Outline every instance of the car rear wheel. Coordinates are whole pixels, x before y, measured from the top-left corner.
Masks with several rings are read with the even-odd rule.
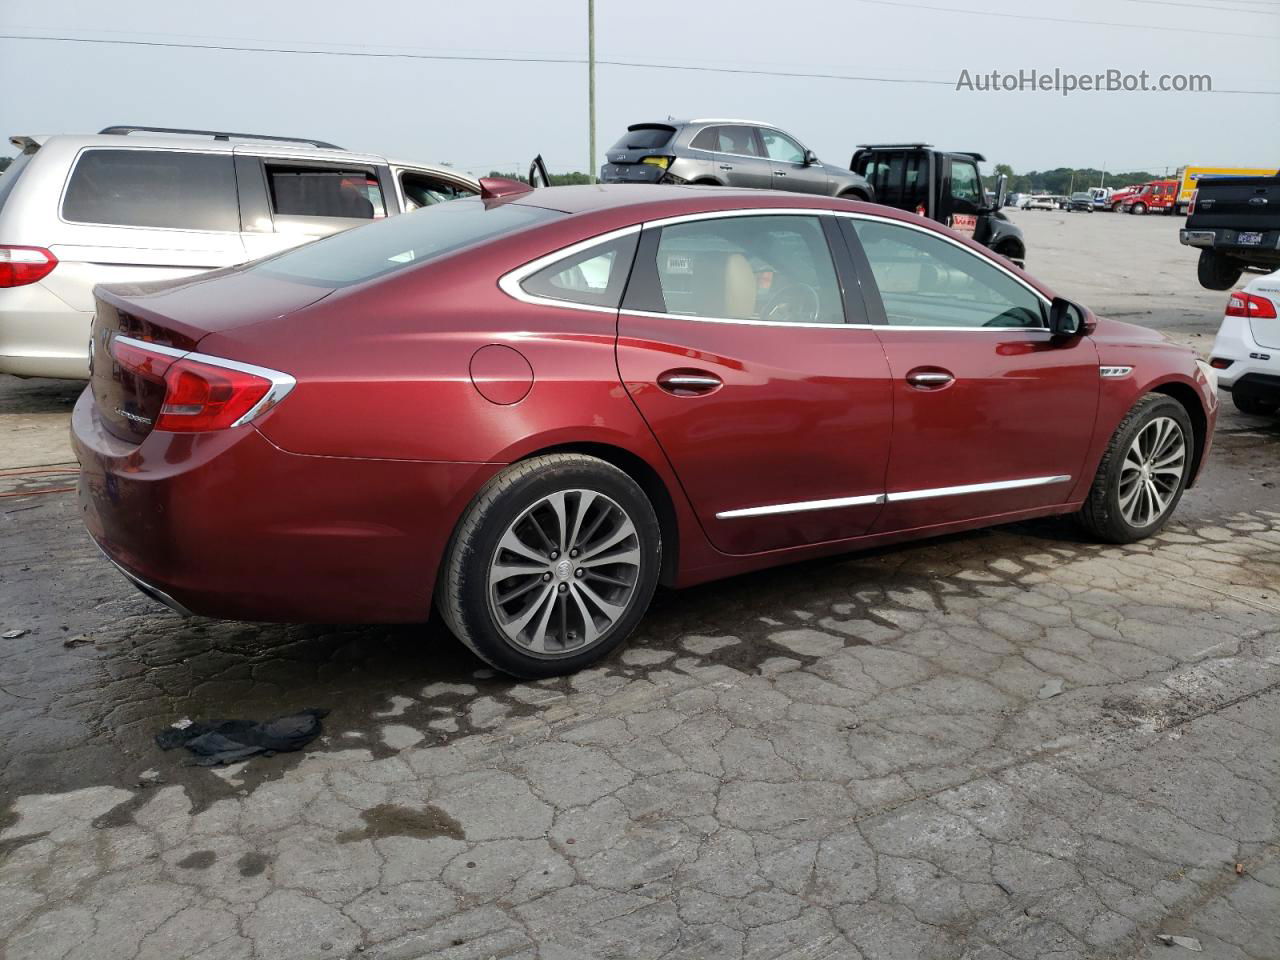
[[[641,619],[656,587],[661,555],[661,534],[655,512],[644,492],[626,473],[599,459],[579,454],[548,454],[512,465],[492,479],[471,503],[453,535],[441,572],[436,602],[451,631],[479,657],[500,670],[521,677],[546,677],[575,671],[603,657],[623,642]]]
[[[1135,404],[1116,429],[1100,464],[1088,497],[1077,516],[1085,529],[1096,539],[1111,543],[1130,543],[1154,534],[1165,524],[1179,501],[1189,477],[1194,453],[1194,436],[1189,417],[1179,401],[1162,394],[1148,394]]]
[[[1135,215],[1144,215],[1147,211],[1146,205],[1142,203],[1135,203],[1130,207],[1130,212]]]
[[[1229,290],[1237,283],[1243,272],[1241,266],[1234,261],[1213,250],[1203,249],[1200,253],[1197,266],[1198,279],[1202,287],[1212,290]]]
[[[1233,403],[1239,411],[1246,414],[1266,416],[1275,413],[1280,406],[1277,402],[1265,400],[1254,395],[1244,393],[1238,390],[1232,390]]]

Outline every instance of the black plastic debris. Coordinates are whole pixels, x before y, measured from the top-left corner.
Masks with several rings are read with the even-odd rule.
[[[157,734],[155,740],[160,749],[167,750],[181,746],[196,755],[193,765],[208,766],[237,762],[254,756],[301,750],[322,732],[321,719],[330,712],[325,709],[310,709],[261,723],[245,720],[229,720],[208,724],[194,722],[181,727],[169,727]]]

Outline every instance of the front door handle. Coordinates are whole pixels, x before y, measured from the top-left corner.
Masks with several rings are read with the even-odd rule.
[[[780,177],[786,177],[787,173],[783,171],[774,171],[775,176]]]
[[[726,171],[731,171],[735,168],[729,164],[720,164],[719,169]]]
[[[905,379],[911,386],[924,390],[937,390],[945,387],[954,382],[955,378],[950,372],[936,368],[931,369],[914,369],[907,373]]]
[[[687,370],[669,370],[659,375],[657,379],[658,387],[675,396],[684,397],[702,396],[713,392],[724,384],[719,377],[703,371]]]

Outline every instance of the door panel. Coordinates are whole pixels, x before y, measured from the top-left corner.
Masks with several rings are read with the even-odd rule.
[[[1064,502],[1080,472],[1092,437],[1100,383],[1096,348],[1088,337],[1052,338],[1044,325],[1045,306],[1039,296],[990,258],[931,229],[861,217],[843,225],[869,304],[890,368],[894,413],[893,443],[886,484],[887,505],[875,528],[879,532],[987,517]]]
[[[848,325],[847,316],[866,321],[850,274],[833,263],[820,217],[750,215],[645,230],[619,320],[618,365],[625,387],[667,455],[710,541],[723,552],[740,554],[853,537],[866,533],[880,512],[892,419],[887,362],[873,330]],[[837,233],[838,256],[848,256]]]
[[[889,500],[876,530],[897,530],[1004,513],[1064,502],[1074,483],[1063,480],[1027,486],[905,499],[903,495],[951,487],[1039,480],[1054,477],[1078,478],[1093,431],[1099,388],[1098,358],[1093,342],[1084,336],[1060,344],[1051,342],[1048,331],[926,330],[886,327],[880,331],[893,380],[894,425],[893,446],[886,486]],[[920,367],[949,373],[954,379],[940,387],[914,385],[907,376]]]

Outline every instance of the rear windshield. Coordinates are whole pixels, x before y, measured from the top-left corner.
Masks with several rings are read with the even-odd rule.
[[[668,143],[675,132],[673,127],[662,125],[646,125],[631,127],[626,134],[609,149],[615,151],[631,149],[654,149],[662,147]]]
[[[3,208],[5,202],[12,191],[21,173],[33,154],[25,152],[14,159],[0,176],[0,208]]]
[[[512,203],[489,205],[478,197],[439,204],[362,226],[300,247],[257,264],[250,269],[295,281],[334,288],[359,283],[414,265],[418,265],[494,237],[561,217],[558,211]]]
[[[209,154],[168,150],[121,149],[94,149],[83,152],[71,176],[63,203],[62,215],[68,221],[98,224],[226,232],[239,231],[240,225],[233,160],[230,154]]]

